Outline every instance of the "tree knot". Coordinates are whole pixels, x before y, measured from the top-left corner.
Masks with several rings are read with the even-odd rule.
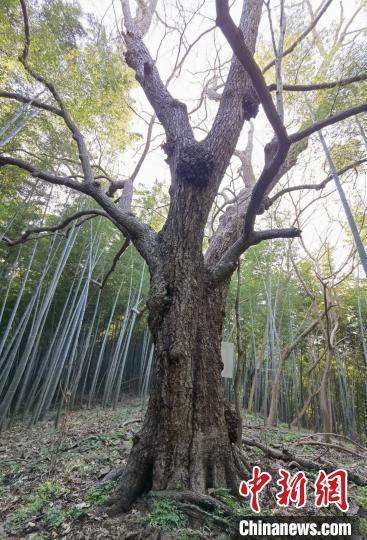
[[[256,117],[258,113],[259,107],[259,100],[256,92],[253,90],[243,97],[242,103],[243,115],[244,120],[249,120]]]
[[[203,188],[207,187],[214,168],[214,158],[211,152],[206,149],[200,144],[192,144],[182,148],[180,151],[176,168],[177,178],[194,186],[199,188]]]

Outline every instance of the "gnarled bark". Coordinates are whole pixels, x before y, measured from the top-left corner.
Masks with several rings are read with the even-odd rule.
[[[127,510],[136,497],[146,490],[190,490],[204,494],[208,488],[227,487],[234,492],[238,491],[239,478],[232,446],[236,434],[232,427],[231,419],[223,394],[221,379],[222,364],[220,348],[225,298],[227,283],[215,288],[198,253],[198,260],[183,265],[179,259],[185,255],[177,245],[177,250],[172,249],[165,261],[164,280],[152,278],[152,290],[149,302],[150,312],[149,322],[155,345],[154,370],[149,405],[143,426],[135,441],[116,498],[117,508]],[[173,265],[171,257],[177,259]]]

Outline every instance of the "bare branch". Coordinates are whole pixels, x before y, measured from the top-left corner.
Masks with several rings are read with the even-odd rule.
[[[81,192],[92,197],[105,211],[114,222],[117,227],[125,236],[130,238],[140,253],[151,266],[156,264],[156,238],[157,234],[149,226],[142,223],[130,212],[124,212],[114,204],[101,188],[98,182],[78,182],[66,177],[62,177],[48,173],[31,164],[24,161],[0,154],[0,167],[10,165],[15,166],[30,173],[34,177],[55,185],[65,186]]]
[[[250,77],[254,87],[268,119],[280,143],[287,140],[287,133],[280,117],[276,109],[260,69],[255,61],[251,52],[244,41],[242,33],[234,23],[229,13],[228,0],[216,0],[217,16],[217,24],[221,29],[232,49]]]
[[[272,229],[260,231],[254,231],[250,238],[250,242],[249,246],[255,245],[265,240],[269,240],[283,238],[293,238],[300,237],[302,231],[297,228],[285,228],[283,229]]]
[[[211,240],[209,247],[206,254],[206,260],[209,265],[215,265],[220,259],[231,245],[238,239],[238,235],[244,233],[243,226],[248,206],[251,198],[251,194],[255,181],[254,177],[254,182],[249,189],[244,188],[235,200],[231,201],[228,205],[226,211],[221,218],[217,229]],[[287,173],[296,163],[299,156],[307,147],[308,141],[306,138],[291,147],[284,161],[280,166],[278,171],[268,183],[265,194],[269,193],[283,175]],[[266,208],[267,198],[265,195],[258,211],[259,213]],[[246,185],[247,187],[247,182],[248,170],[246,170]]]
[[[213,278],[217,282],[219,282],[230,276],[236,267],[238,258],[251,246],[258,244],[265,240],[284,238],[293,238],[301,236],[301,230],[297,228],[285,228],[283,229],[278,229],[259,231],[254,231],[248,236],[243,235],[228,249],[221,259],[215,266],[212,271]]]
[[[282,57],[283,57],[291,53],[296,47],[314,28],[317,24],[320,19],[332,2],[334,0],[327,0],[325,4],[319,12],[317,16],[312,20],[310,25],[306,29],[305,31],[301,33],[299,37],[283,52]],[[275,65],[275,59],[270,62],[261,70],[264,75],[269,69]]]
[[[142,36],[147,30],[147,19],[145,22],[143,33],[138,20],[132,17],[130,9],[129,0],[121,0],[122,11],[123,10],[125,31],[124,36],[127,48],[125,55],[125,59],[127,63],[135,72],[136,78],[142,87],[152,107],[165,130],[168,138],[172,141],[176,139],[178,135],[189,140],[193,140],[192,130],[189,121],[186,106],[181,102],[173,98],[162,81],[156,66],[148,50],[143,41]]]
[[[16,93],[3,91],[0,91],[0,98],[12,99],[22,103],[29,104],[37,108],[45,110],[61,117],[63,116],[62,110],[55,107],[42,102],[36,99]]]
[[[69,216],[59,224],[51,226],[45,226],[26,229],[18,239],[12,240],[6,237],[2,237],[1,240],[8,244],[8,246],[13,246],[21,244],[31,240],[37,239],[39,237],[33,237],[33,235],[45,232],[55,232],[62,229],[66,228],[69,224],[78,219],[85,216],[89,216],[89,219],[94,217],[101,216],[106,218],[111,219],[109,215],[105,212],[101,210],[97,209],[91,209],[89,210],[79,211]],[[85,221],[83,219],[83,224]]]
[[[25,42],[22,54],[20,55],[19,60],[30,75],[36,80],[45,86],[50,92],[59,105],[62,118],[70,131],[77,145],[79,153],[79,157],[84,175],[86,181],[92,182],[94,178],[93,173],[84,139],[81,133],[68,112],[61,97],[52,83],[47,80],[40,74],[33,70],[28,63],[28,59],[30,43],[30,30],[28,14],[25,0],[19,0],[21,6],[23,17],[25,37]]]
[[[176,74],[181,72],[183,65],[194,46],[206,35],[216,29],[216,25],[214,25],[205,30],[194,39],[187,48],[181,59],[177,58],[172,72],[166,81],[167,87]]]
[[[94,176],[87,149],[83,136],[71,117],[60,95],[54,85],[30,67],[28,60],[30,45],[30,27],[26,4],[26,0],[19,0],[23,16],[25,40],[23,50],[18,59],[30,76],[47,88],[60,107],[53,110],[36,102],[39,107],[53,112],[62,117],[78,147],[79,158],[83,173],[83,182],[75,181],[76,176],[64,177],[49,173],[40,169],[34,165],[6,155],[0,155],[0,167],[11,165],[26,171],[33,176],[49,183],[68,187],[93,197],[100,205],[121,232],[127,237],[133,241],[135,246],[148,263],[151,269],[157,264],[156,233],[148,226],[142,223],[129,211],[125,211],[117,206],[104,192]],[[24,96],[14,95],[11,98],[23,100]],[[151,1],[150,6],[155,6],[155,0]],[[145,14],[139,12],[139,18]]]
[[[244,122],[256,117],[259,107],[259,100],[250,78],[238,58],[234,53],[219,104],[218,110],[207,138],[206,142],[212,152],[216,157],[216,165],[218,178],[222,177],[226,170],[237,144]],[[245,0],[243,4],[238,30],[249,51],[254,55],[262,8],[262,0]]]
[[[111,267],[104,277],[101,283],[100,288],[103,289],[109,277],[114,271],[119,260],[130,244],[130,240],[126,239],[118,252],[115,254]]]
[[[250,77],[268,119],[278,139],[274,140],[267,146],[265,154],[265,165],[259,179],[254,187],[247,210],[245,220],[243,243],[246,245],[249,237],[253,230],[256,216],[261,205],[265,194],[284,161],[287,155],[290,143],[286,130],[273,102],[271,95],[267,87],[263,76],[251,53],[244,42],[241,32],[234,23],[229,13],[228,0],[224,1],[216,0],[217,14],[217,21],[232,49]]]
[[[257,242],[253,231],[256,217],[264,203],[264,196],[273,187],[280,176],[280,172],[286,159],[291,144],[299,142],[321,128],[335,123],[363,111],[367,108],[366,104],[343,111],[291,136],[288,135],[282,121],[275,107],[268,89],[265,83],[263,76],[246,45],[241,32],[235,25],[229,14],[228,1],[224,2],[217,0],[217,22],[239,60],[249,75],[267,116],[275,132],[277,138],[265,147],[265,164],[262,172],[252,191],[246,212],[243,226],[240,226],[240,237],[224,254],[217,264],[215,272],[219,279],[223,279],[235,269],[236,259],[251,245]],[[295,236],[299,235],[298,230],[291,233]]]
[[[241,163],[241,171],[242,177],[246,187],[251,188],[255,185],[256,181],[255,175],[253,169],[252,162],[253,146],[254,130],[254,126],[252,122],[250,122],[250,128],[248,134],[248,138],[246,147],[243,151],[235,150],[234,155],[240,159]]]
[[[306,137],[307,137],[323,128],[341,121],[348,118],[367,111],[367,102],[360,105],[340,112],[334,115],[332,115],[318,122],[313,124],[307,128],[293,134],[289,135],[289,139],[292,144]]]
[[[29,163],[24,161],[17,158],[13,158],[6,155],[0,154],[0,167],[10,165],[15,166],[30,173],[33,177],[38,178],[52,184],[65,186],[76,190],[84,193],[88,192],[87,186],[83,184],[69,178],[55,175],[48,173]]]
[[[343,87],[353,83],[363,81],[367,79],[367,72],[359,75],[352,77],[344,79],[322,83],[308,84],[300,84],[296,85],[288,84],[283,84],[282,88],[284,91],[299,92],[318,90],[322,90],[331,89],[337,87]],[[268,86],[268,91],[276,91],[276,84],[274,83],[269,85]]]
[[[302,190],[307,189],[317,190],[321,190],[333,179],[333,175],[329,175],[321,182],[317,184],[305,184],[288,187],[283,189],[277,193],[266,202],[266,208],[269,208],[274,202],[285,194],[290,192]],[[337,174],[340,175],[352,169],[354,169],[360,165],[367,162],[367,158],[363,158],[345,166],[337,171]]]
[[[154,115],[153,114],[149,123],[147,132],[145,145],[142,153],[137,164],[136,165],[134,170],[129,179],[133,182],[137,176],[146,157],[149,151],[150,146],[152,137],[152,135],[154,124],[156,120],[156,116]]]
[[[276,96],[277,110],[282,121],[284,124],[284,113],[283,94],[282,65],[282,57],[284,49],[284,43],[286,27],[286,19],[284,7],[284,0],[281,0],[280,7],[280,22],[278,47],[275,41],[275,36],[270,7],[270,0],[264,0],[267,8],[271,37],[275,56]]]
[[[149,123],[147,133],[146,140],[143,151],[136,165],[134,170],[129,179],[115,181],[110,178],[106,176],[110,184],[107,194],[110,198],[117,190],[125,188],[128,182],[133,183],[136,178],[147,155],[150,147],[153,129],[156,118],[153,114]]]

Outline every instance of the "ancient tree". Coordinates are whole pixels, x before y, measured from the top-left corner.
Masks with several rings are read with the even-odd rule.
[[[15,92],[1,91],[0,97],[27,103],[61,119],[70,131],[78,150],[80,174],[74,177],[41,170],[33,163],[5,153],[0,154],[0,167],[16,167],[45,182],[73,189],[94,199],[101,208],[79,212],[72,218],[79,219],[87,215],[101,215],[112,221],[124,237],[133,243],[148,265],[150,274],[149,326],[155,345],[154,370],[149,403],[143,426],[136,438],[122,477],[116,500],[118,508],[126,510],[141,493],[148,490],[192,490],[203,494],[208,488],[227,487],[236,492],[243,472],[236,445],[236,419],[223,398],[221,378],[222,365],[220,347],[227,289],[240,257],[252,246],[268,239],[298,237],[302,232],[296,228],[261,230],[255,226],[257,217],[271,206],[269,194],[281,177],[294,166],[309,136],[319,130],[367,110],[367,102],[343,110],[307,125],[297,132],[288,133],[283,120],[282,91],[304,92],[353,84],[366,78],[359,74],[348,79],[300,86],[283,84],[281,78],[281,58],[292,53],[301,40],[309,34],[330,5],[331,0],[323,4],[305,31],[288,48],[278,47],[277,59],[261,70],[254,57],[263,4],[262,0],[244,0],[238,26],[233,22],[227,0],[217,0],[212,15],[234,53],[218,102],[218,109],[210,130],[202,141],[195,138],[186,105],[173,97],[163,82],[144,40],[155,12],[157,0],[138,1],[135,9],[128,0],[121,0],[123,19],[121,34],[124,41],[126,63],[131,67],[165,133],[164,150],[171,174],[169,211],[164,225],[158,233],[137,219],[131,209],[133,178],[115,181],[110,178],[107,190],[89,156],[86,140],[70,114],[57,88],[33,67],[30,53],[31,31],[25,0],[20,0],[25,30],[25,43],[19,59],[30,77],[46,88],[52,100],[46,101]],[[245,182],[242,191],[226,207],[206,251],[203,244],[205,229],[214,203],[245,123],[256,117],[261,106],[275,135],[265,146],[264,168],[256,179],[246,152],[240,154]],[[265,82],[264,74],[275,62],[276,82],[269,87]],[[271,95],[275,89],[276,103]]]

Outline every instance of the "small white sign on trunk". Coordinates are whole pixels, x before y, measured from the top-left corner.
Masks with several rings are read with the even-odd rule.
[[[234,360],[234,344],[230,342],[222,341],[221,344],[221,353],[222,359],[224,366],[221,375],[226,378],[233,378]]]

